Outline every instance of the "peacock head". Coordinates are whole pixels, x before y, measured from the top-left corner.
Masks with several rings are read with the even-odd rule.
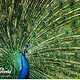
[[[28,51],[25,47],[22,51],[22,53],[24,56],[27,52],[28,54]]]

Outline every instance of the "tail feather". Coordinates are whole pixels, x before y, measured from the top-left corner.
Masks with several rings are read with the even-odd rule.
[[[29,53],[25,54],[26,59],[28,60],[30,69],[29,78],[34,79],[52,79],[56,78],[61,79],[61,78],[72,79],[72,78],[79,79],[80,77],[80,43],[79,45],[80,39],[80,6],[80,1],[78,0],[35,0],[11,0],[13,1],[5,0],[1,0],[0,3],[0,46],[0,58],[1,64],[0,62],[0,67],[2,66],[7,69],[12,69],[11,79],[12,78],[18,78],[18,75],[14,66],[20,61],[20,56],[22,54],[22,50],[23,48],[27,48],[28,52]],[[16,67],[19,69],[20,69],[21,63],[19,62],[20,64]],[[15,59],[16,61],[13,66],[12,64],[14,61]],[[18,61],[17,59],[16,56],[17,57],[19,57]]]

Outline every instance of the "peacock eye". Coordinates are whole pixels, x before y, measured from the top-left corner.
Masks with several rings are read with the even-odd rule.
[[[34,32],[33,34],[35,37],[36,33],[36,32]]]
[[[51,8],[50,13],[52,13],[52,9]]]
[[[15,13],[15,16],[19,14]]]
[[[73,23],[74,24],[77,22],[74,20]]]
[[[22,26],[24,27],[25,25],[23,22]]]
[[[74,39],[74,42],[77,42],[77,39]]]
[[[65,20],[65,17],[63,15],[63,20]]]
[[[8,22],[5,22],[5,25],[8,25]]]
[[[5,4],[4,6],[3,4],[3,8],[6,8]]]
[[[31,23],[33,23],[33,20],[31,20]]]
[[[39,10],[41,10],[41,7],[39,7]]]
[[[33,12],[31,11],[33,10],[29,9],[30,12]]]
[[[64,5],[62,4],[64,3],[60,2],[60,6]]]
[[[69,74],[70,74],[69,70],[68,73]]]
[[[42,23],[45,25],[45,22]]]
[[[74,54],[77,55],[77,52]]]
[[[27,36],[28,35],[25,31],[24,34],[24,36]]]
[[[0,34],[1,37],[3,35],[1,34]]]
[[[66,34],[68,34],[68,31],[66,31]]]
[[[16,32],[16,29],[13,29],[13,32]]]
[[[73,2],[71,1],[70,5],[73,6]]]
[[[55,24],[52,25],[55,26]]]

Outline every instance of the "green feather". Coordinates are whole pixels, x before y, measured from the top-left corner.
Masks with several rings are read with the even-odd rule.
[[[80,79],[80,0],[11,0],[13,1],[7,0],[0,0],[0,67],[4,67],[6,69],[12,69],[11,75],[12,76],[8,78],[18,78],[19,72],[21,71],[22,65],[20,55],[21,57],[22,51],[25,47],[28,51],[28,52],[25,56],[29,63],[30,72],[29,77],[31,79],[75,79]],[[2,78],[1,75],[0,78]]]

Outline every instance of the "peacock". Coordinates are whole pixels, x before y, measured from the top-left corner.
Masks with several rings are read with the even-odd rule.
[[[5,76],[7,74],[3,74],[4,76],[3,78],[0,73],[0,78],[3,79],[80,79],[80,0],[0,0],[0,67],[2,67],[6,70],[11,70],[11,74],[8,75],[10,76]]]

